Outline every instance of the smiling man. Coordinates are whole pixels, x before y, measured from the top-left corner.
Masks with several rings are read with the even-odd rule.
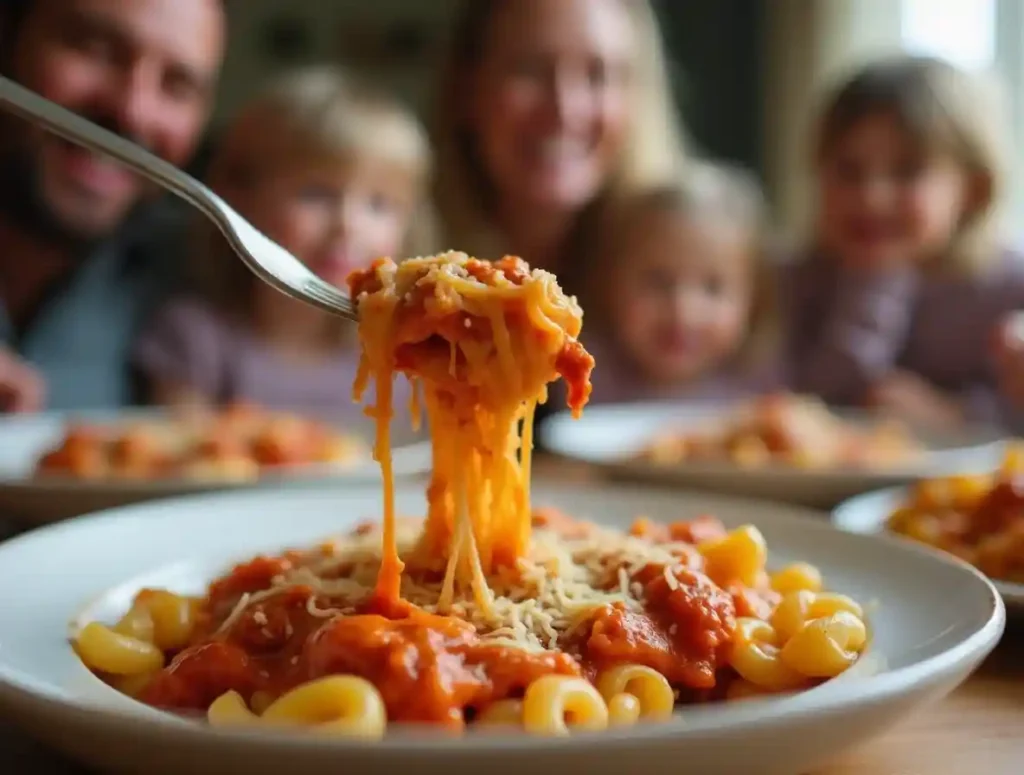
[[[132,339],[144,316],[170,287],[182,255],[174,246],[182,231],[178,216],[146,182],[117,165],[8,115],[0,115],[0,411],[39,408],[105,408],[130,404],[135,398],[129,356]],[[141,145],[178,166],[189,160],[205,125],[224,48],[225,23],[224,0],[7,0],[0,8],[0,64],[3,74],[57,103]]]

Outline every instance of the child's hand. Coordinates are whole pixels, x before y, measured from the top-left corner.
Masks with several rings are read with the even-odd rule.
[[[1024,410],[1024,313],[1019,312],[1007,317],[996,330],[994,338],[994,349],[997,383],[1001,395],[1016,409]]]
[[[28,412],[37,411],[42,408],[45,397],[45,382],[36,370],[8,349],[0,346],[0,412]]]
[[[965,421],[963,410],[958,401],[939,390],[918,375],[904,371],[895,371],[871,387],[866,400],[870,407],[883,413],[893,415],[914,425],[943,429],[954,429]]]

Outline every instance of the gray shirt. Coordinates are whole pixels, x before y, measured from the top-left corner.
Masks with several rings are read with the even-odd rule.
[[[47,407],[55,410],[110,409],[138,403],[138,381],[131,364],[131,350],[139,329],[164,295],[176,287],[181,253],[179,238],[183,234],[181,212],[171,204],[157,208],[131,219],[114,239],[100,246],[51,292],[26,329],[17,334],[0,302],[0,343],[14,350],[41,373],[47,385]]]

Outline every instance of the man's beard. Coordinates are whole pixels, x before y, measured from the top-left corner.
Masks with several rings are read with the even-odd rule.
[[[43,187],[41,162],[35,149],[28,142],[4,142],[5,148],[0,153],[0,215],[20,231],[39,242],[58,249],[73,260],[86,258],[99,243],[111,236],[126,219],[128,213],[109,229],[97,230],[71,223],[56,210],[48,200]],[[112,121],[90,117],[92,121],[136,143],[138,139],[123,131]],[[11,139],[23,140],[24,127],[6,127],[16,131],[0,134]]]

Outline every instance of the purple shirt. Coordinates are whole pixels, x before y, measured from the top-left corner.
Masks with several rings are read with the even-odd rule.
[[[1007,250],[986,270],[975,276],[925,275],[909,267],[883,275],[856,274],[823,257],[815,257],[783,267],[779,283],[787,365],[794,390],[816,394],[833,404],[855,405],[862,403],[870,386],[897,369],[917,374],[941,390],[959,397],[970,420],[1011,423],[1016,419],[997,393],[992,352],[997,327],[1007,314],[1024,309],[1024,256]]]
[[[183,298],[172,302],[162,309],[136,345],[136,362],[147,377],[186,384],[213,402],[248,401],[273,410],[292,410],[344,420],[358,416],[363,409],[351,400],[351,388],[360,362],[357,349],[342,349],[315,362],[288,358],[259,340],[246,328],[214,310],[199,300]],[[410,393],[405,379],[396,378],[393,401],[397,418],[408,415],[405,409]],[[366,399],[373,401],[373,385],[368,387]]]

